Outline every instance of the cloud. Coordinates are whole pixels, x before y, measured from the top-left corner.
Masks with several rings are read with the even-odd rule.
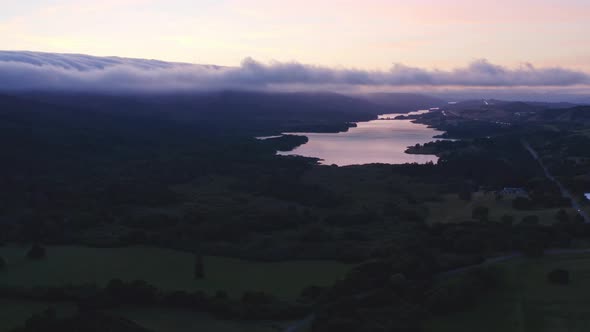
[[[274,62],[267,64],[246,58],[239,67],[225,67],[163,62],[155,60],[131,59],[112,57],[97,57],[82,55],[0,51],[0,91],[26,91],[35,90],[101,92],[163,92],[243,88],[252,89],[269,89],[290,86],[322,87],[328,86],[348,89],[352,87],[447,87],[486,87],[499,88],[522,87],[563,87],[583,85],[590,85],[590,75],[584,72],[558,68],[537,68],[530,64],[524,64],[517,68],[508,68],[493,64],[485,60],[477,60],[465,67],[449,70],[430,70],[397,64],[387,71],[373,71],[345,68],[334,68],[302,64],[297,62]]]

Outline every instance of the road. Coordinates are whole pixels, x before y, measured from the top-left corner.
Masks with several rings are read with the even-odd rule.
[[[501,256],[487,259],[480,263],[472,265],[462,267],[454,269],[439,273],[434,277],[438,278],[443,278],[454,275],[469,271],[486,266],[505,261],[524,256],[521,252],[514,252],[512,253]]]
[[[532,148],[528,142],[522,141],[523,145],[532,156],[539,164],[543,170],[547,178],[557,184],[563,196],[568,198],[571,202],[572,206],[584,219],[585,223],[590,223],[590,218],[586,212],[581,207],[575,198],[560,181],[554,177],[540,159],[536,151]],[[524,256],[521,252],[514,252],[501,256],[487,259],[481,263],[446,271],[438,274],[437,277],[442,278],[465,272],[485,266],[490,265]],[[301,332],[315,319],[313,314],[298,322],[297,322],[285,330],[285,332]],[[551,250],[546,250],[544,255],[577,254],[586,254],[590,253],[590,249],[553,249]]]
[[[572,207],[575,210],[581,215],[585,223],[590,223],[590,218],[586,212],[582,208],[576,199],[559,180],[552,175],[547,168],[543,163],[538,154],[530,145],[527,141],[522,141],[523,145],[532,156],[539,164],[543,170],[546,177],[555,183],[559,188],[563,196],[567,198],[571,201]]]
[[[481,263],[458,268],[440,273],[435,276],[438,278],[443,278],[449,276],[451,276],[465,272],[479,268],[510,260],[515,258],[524,257],[524,254],[520,252],[513,252],[502,256],[491,258],[486,259]],[[549,256],[557,255],[578,254],[590,254],[590,249],[549,249],[544,251],[544,255]]]
[[[473,270],[483,267],[492,265],[517,258],[524,257],[524,254],[520,252],[513,252],[504,255],[487,259],[480,263],[450,270],[436,274],[434,278],[442,278],[442,279]],[[288,327],[284,332],[303,332],[307,329],[315,317],[314,314],[312,314]],[[544,251],[544,255],[548,256],[570,254],[590,254],[590,249],[549,249]]]

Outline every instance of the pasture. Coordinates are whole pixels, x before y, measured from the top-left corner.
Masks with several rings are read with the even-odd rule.
[[[481,298],[476,305],[472,306],[466,311],[448,315],[435,317],[427,321],[425,325],[425,332],[446,332],[467,331],[490,332],[581,332],[590,331],[590,255],[586,254],[549,256],[535,259],[521,258],[500,264],[503,270],[503,282],[500,288]],[[549,283],[546,278],[547,273],[556,268],[569,270],[571,281],[569,285],[557,285]]]
[[[494,193],[474,192],[471,201],[461,200],[456,194],[444,195],[442,201],[426,203],[429,213],[427,220],[430,224],[439,222],[444,223],[473,221],[472,212],[475,207],[480,206],[489,208],[489,221],[501,221],[503,215],[509,215],[513,217],[515,224],[519,222],[526,216],[535,215],[539,217],[540,224],[549,225],[557,222],[555,217],[560,208],[524,210],[517,210],[512,207],[512,197],[505,197],[499,200]],[[573,209],[569,208],[563,208],[572,219],[575,214]]]
[[[7,263],[5,270],[0,272],[0,286],[20,286],[24,287],[76,285],[93,283],[99,285],[103,285],[116,278],[126,281],[143,280],[163,290],[202,290],[212,293],[218,290],[223,290],[233,297],[240,297],[244,291],[263,291],[286,300],[293,300],[300,294],[301,290],[310,285],[327,286],[345,275],[352,265],[329,261],[254,262],[231,258],[206,256],[204,260],[205,278],[200,280],[194,280],[194,254],[166,249],[145,247],[107,248],[92,248],[77,246],[47,246],[47,258],[37,261],[28,260],[25,256],[28,247],[7,246],[0,248],[0,255]]]

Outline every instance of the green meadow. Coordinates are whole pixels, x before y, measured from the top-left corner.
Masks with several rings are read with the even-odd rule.
[[[8,246],[0,248],[0,257],[4,258],[7,264],[5,270],[0,272],[0,285],[29,287],[38,286],[58,286],[94,283],[98,285],[105,285],[110,280],[116,278],[126,281],[144,280],[163,290],[202,290],[210,292],[224,290],[231,296],[240,297],[244,291],[263,291],[287,300],[294,300],[305,287],[312,285],[327,286],[346,275],[353,265],[330,261],[253,262],[238,259],[208,256],[204,258],[205,278],[199,281],[193,278],[194,254],[171,250],[147,247],[105,248],[92,248],[76,246],[47,246],[47,258],[39,261],[31,261],[25,257],[28,247]]]
[[[501,221],[503,216],[508,215],[513,217],[515,223],[519,223],[526,216],[534,215],[538,217],[541,224],[546,225],[551,225],[557,221],[555,216],[561,208],[548,208],[528,210],[517,210],[512,207],[512,198],[508,197],[501,199],[496,199],[495,193],[474,192],[471,200],[467,201],[462,200],[456,195],[444,195],[442,201],[428,202],[426,204],[430,213],[427,221],[431,224],[438,223],[450,223],[457,222],[474,221],[472,214],[474,208],[480,206],[489,208],[489,215],[488,219],[492,221]],[[571,218],[575,215],[575,211],[571,208],[563,208]]]
[[[426,322],[425,327],[426,332],[448,332],[467,331],[490,332],[583,332],[590,331],[590,255],[586,254],[549,256],[536,259],[527,259],[523,258],[499,264],[503,272],[503,282],[500,288],[481,298],[476,305],[472,306],[468,310],[450,315],[436,317]],[[571,281],[569,285],[557,285],[549,283],[546,278],[547,273],[556,268],[569,270]]]

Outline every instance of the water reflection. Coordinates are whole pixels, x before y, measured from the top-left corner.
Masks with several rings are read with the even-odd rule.
[[[309,142],[289,152],[279,152],[283,155],[297,155],[320,158],[323,164],[336,164],[340,166],[357,164],[380,163],[396,164],[436,162],[438,158],[432,155],[412,155],[404,152],[408,147],[418,143],[422,144],[434,140],[433,137],[442,133],[425,125],[413,123],[409,120],[382,120],[388,118],[392,119],[401,114],[387,114],[380,116],[380,120],[375,120],[367,122],[359,122],[356,128],[350,128],[348,132],[338,133],[293,133],[309,137]]]

